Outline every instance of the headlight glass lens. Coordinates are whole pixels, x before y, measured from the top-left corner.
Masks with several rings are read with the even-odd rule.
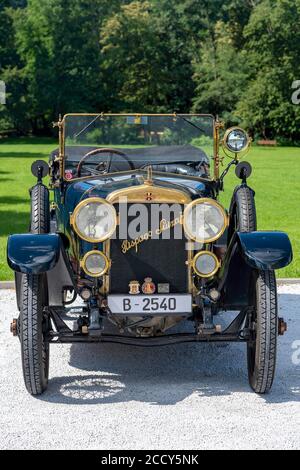
[[[89,276],[96,277],[102,276],[108,270],[109,264],[107,257],[101,252],[99,251],[92,251],[88,253],[87,253],[84,258],[82,262],[82,266],[84,270]]]
[[[85,240],[93,243],[97,242],[101,242],[109,238],[114,233],[116,226],[116,212],[113,206],[100,198],[91,198],[78,205],[74,212],[73,221],[74,228],[78,235]]]
[[[237,153],[242,151],[247,148],[248,144],[248,136],[246,132],[241,129],[232,129],[228,134],[226,140],[226,145],[229,150]]]
[[[217,240],[222,235],[226,228],[227,224],[227,216],[223,208],[215,201],[208,199],[203,199],[191,204],[185,209],[184,223],[185,231],[189,238],[200,243],[208,243]]]
[[[194,269],[197,274],[202,277],[208,277],[212,276],[216,273],[219,268],[219,262],[217,258],[213,253],[207,252],[199,252],[194,259]]]

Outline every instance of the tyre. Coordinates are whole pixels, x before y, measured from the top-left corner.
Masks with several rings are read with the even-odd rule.
[[[47,283],[45,275],[24,275],[22,279],[21,294],[21,308],[19,320],[19,333],[21,345],[22,364],[24,380],[26,388],[31,395],[40,395],[46,390],[48,382],[49,368],[49,343],[47,339],[47,333],[49,329],[49,320],[48,315],[45,311],[48,301]]]
[[[249,322],[249,327],[251,334],[251,339],[247,345],[247,356],[249,381],[250,385],[255,392],[259,394],[264,394],[269,392],[272,386],[275,374],[278,330],[278,314],[277,299],[276,280],[274,271],[260,271],[254,275],[253,284],[253,289],[254,309]]]
[[[23,373],[26,388],[31,395],[39,395],[47,389],[49,370],[49,343],[47,340],[47,333],[49,329],[50,321],[44,307],[48,307],[48,298],[47,275],[27,275],[23,274],[20,285],[20,302],[19,333],[21,345],[21,350]],[[36,234],[42,234],[49,233],[50,225],[49,196],[49,191],[43,184],[38,184],[31,189],[31,209],[30,232]]]
[[[251,232],[257,230],[257,222],[255,202],[254,197],[254,193],[252,189],[246,186],[241,186],[236,190],[231,203],[230,212],[230,217],[229,238],[228,242],[230,242],[231,238],[236,231],[243,232]]]
[[[50,221],[49,198],[49,191],[45,186],[41,184],[37,184],[32,188],[31,193],[31,214],[30,231],[31,233],[40,234],[49,233],[50,229]]]

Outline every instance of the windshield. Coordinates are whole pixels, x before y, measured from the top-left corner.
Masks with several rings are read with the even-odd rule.
[[[203,173],[199,176],[210,176],[210,166],[214,153],[214,118],[209,115],[102,115],[66,115],[64,121],[64,130],[65,158],[66,166],[79,162],[85,155],[93,150],[101,149],[101,152],[92,154],[84,163],[87,169],[105,162],[110,158],[110,171],[123,171],[141,168],[151,165],[155,170],[171,171],[176,167],[183,171],[187,167],[192,171]],[[163,170],[163,164],[167,169]]]

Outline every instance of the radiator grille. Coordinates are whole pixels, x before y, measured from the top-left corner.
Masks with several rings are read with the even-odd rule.
[[[110,292],[113,294],[125,294],[129,292],[129,283],[134,280],[138,281],[142,284],[145,278],[151,277],[156,285],[159,283],[170,283],[170,293],[184,293],[188,292],[188,272],[186,262],[188,258],[188,253],[186,250],[186,244],[187,240],[184,236],[180,239],[175,239],[175,228],[171,228],[168,232],[170,239],[164,239],[161,233],[158,239],[151,238],[140,243],[135,247],[130,248],[124,254],[124,239],[120,239],[120,230],[118,226],[116,239],[111,240],[110,255],[112,262],[112,266],[110,272]],[[150,222],[151,204],[147,204],[149,228],[151,228]],[[117,213],[124,214],[120,205],[115,205]],[[166,220],[161,213],[159,223],[166,222]],[[126,243],[128,249],[128,244],[135,239],[128,237]],[[178,214],[171,214],[171,221],[177,218]],[[133,218],[127,215],[128,225],[132,222]]]

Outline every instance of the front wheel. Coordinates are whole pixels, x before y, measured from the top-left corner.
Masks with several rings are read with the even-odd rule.
[[[21,290],[21,308],[19,320],[19,333],[21,345],[21,349],[23,372],[25,385],[29,393],[33,395],[41,395],[46,389],[48,384],[49,364],[49,343],[47,340],[47,334],[49,330],[49,318],[45,310],[48,303],[48,294],[46,276],[42,275],[23,275]]]
[[[255,392],[259,394],[264,394],[269,392],[272,386],[274,378],[276,365],[277,342],[278,330],[278,316],[277,297],[276,280],[274,271],[260,271],[254,275],[253,284],[253,289],[254,309],[249,322],[249,326],[251,333],[251,340],[249,340],[247,347],[248,369],[249,381],[250,385]]]

